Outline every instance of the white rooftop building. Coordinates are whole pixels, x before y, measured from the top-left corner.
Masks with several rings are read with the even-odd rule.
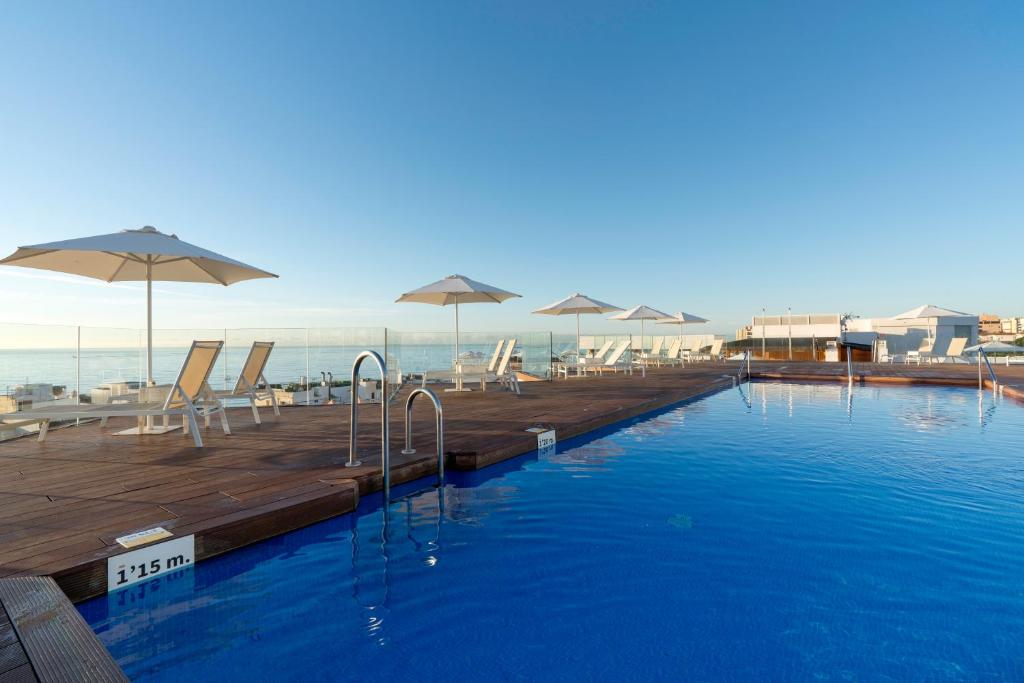
[[[847,320],[845,341],[863,348],[873,348],[876,340],[884,340],[889,354],[897,354],[926,349],[937,355],[945,354],[953,339],[964,338],[967,346],[978,343],[979,316],[930,305],[923,305],[892,317],[852,318]],[[798,314],[775,316],[754,316],[750,329],[751,339],[789,339],[843,340],[842,315],[836,314]]]

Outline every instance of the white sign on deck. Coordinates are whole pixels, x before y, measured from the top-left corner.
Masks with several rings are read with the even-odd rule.
[[[556,433],[554,429],[548,429],[540,427],[530,427],[526,431],[537,434],[537,444],[538,450],[543,450],[548,449],[556,445]]]
[[[108,558],[107,572],[108,576],[108,593],[167,573],[192,566],[195,561],[195,544],[193,534],[149,546]]]

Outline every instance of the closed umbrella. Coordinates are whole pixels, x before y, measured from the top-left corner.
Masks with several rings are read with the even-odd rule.
[[[143,228],[96,236],[22,247],[0,261],[0,265],[9,265],[53,271],[89,277],[109,282],[144,281],[147,285],[147,385],[153,385],[152,310],[152,282],[159,281],[209,283],[227,286],[240,281],[259,278],[274,278],[278,276],[180,240],[176,235],[161,233],[150,225]]]
[[[459,357],[459,305],[467,303],[500,303],[508,299],[521,296],[456,274],[407,293],[401,295],[395,302],[412,302],[430,304],[441,306],[455,305],[455,362]]]
[[[644,305],[640,305],[621,313],[610,317],[609,319],[626,321],[637,320],[641,321],[641,352],[645,348],[644,343],[644,322],[647,320],[653,320],[664,319],[670,317],[667,313],[662,312]]]
[[[576,349],[578,355],[580,348],[580,314],[601,314],[624,310],[618,307],[589,297],[579,293],[575,293],[564,299],[533,311],[534,314],[549,315],[576,315]]]

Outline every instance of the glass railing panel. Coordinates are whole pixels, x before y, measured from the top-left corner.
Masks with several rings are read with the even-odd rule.
[[[122,328],[81,327],[80,382],[82,403],[107,404],[121,396],[137,395],[146,375],[145,331]],[[154,351],[154,365],[159,354]]]
[[[0,324],[0,413],[6,413],[34,405],[56,401],[75,401],[77,396],[78,376],[78,328],[73,326],[59,326],[16,324]]]
[[[193,341],[225,341],[226,329],[194,328],[184,328],[182,329],[153,329],[153,379],[156,384],[170,384],[176,379],[190,347]],[[225,355],[222,349],[210,377],[210,384],[215,389],[224,389],[226,369]],[[146,357],[146,333],[142,330],[142,357],[140,379],[145,380],[147,362]]]

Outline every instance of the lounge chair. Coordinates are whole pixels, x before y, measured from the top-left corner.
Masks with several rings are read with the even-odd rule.
[[[0,422],[31,420],[40,423],[38,441],[43,442],[47,435],[49,424],[53,421],[100,418],[102,428],[110,417],[136,417],[141,428],[147,417],[163,417],[166,426],[170,417],[181,416],[185,435],[191,433],[196,447],[200,449],[203,445],[198,426],[198,418],[218,414],[224,433],[231,434],[224,408],[208,384],[209,377],[223,346],[223,341],[194,341],[189,349],[175,382],[171,385],[164,401],[155,402],[43,406],[23,411],[0,415]]]
[[[661,353],[664,343],[664,337],[656,337],[653,342],[651,350],[648,352],[641,352],[638,357],[648,365],[655,365],[660,366],[663,360]]]
[[[680,354],[682,344],[680,339],[675,339],[669,347],[665,356],[661,360],[662,363],[670,365],[681,365],[683,361]]]
[[[617,372],[621,370],[628,374],[632,374],[632,363],[624,361],[624,356],[630,345],[630,340],[624,340],[618,344],[609,356],[603,363],[583,366],[585,372],[592,372],[599,373],[603,375],[605,371]]]
[[[968,362],[963,357],[963,353],[968,341],[968,338],[959,338],[955,337],[950,342],[944,355],[940,356],[931,356],[928,361],[934,361],[943,362],[948,361],[952,363],[961,362]]]
[[[560,375],[567,378],[572,374],[579,376],[584,374],[587,367],[591,367],[603,364],[606,356],[614,343],[614,340],[606,340],[602,346],[591,356],[581,356],[577,354],[570,354],[553,368],[556,375]]]
[[[685,362],[695,362],[700,360],[700,350],[702,347],[700,337],[696,337],[691,343],[690,348],[681,349],[680,356]]]
[[[907,351],[904,357],[904,364],[914,363],[920,365],[922,361],[928,361],[932,356],[933,342],[926,338],[921,341],[918,349]]]
[[[710,348],[708,356],[708,360],[715,361],[720,360],[722,356],[722,349],[725,341],[721,339],[715,339]]]
[[[497,344],[487,367],[488,372],[494,372],[498,362],[502,355],[502,350],[506,340],[504,339],[500,339]]]
[[[233,389],[214,392],[217,399],[247,399],[251,407],[256,425],[261,423],[257,405],[257,400],[269,400],[273,408],[275,415],[279,416],[280,412],[277,400],[273,389],[269,388],[264,372],[271,353],[274,347],[274,342],[263,342],[255,341],[252,345],[241,372]],[[260,384],[267,388],[260,389]]]
[[[496,368],[492,369],[488,366],[480,365],[460,364],[454,374],[456,389],[461,390],[466,382],[479,382],[481,391],[486,391],[487,382],[496,382],[519,394],[518,383],[513,376],[512,381],[509,376],[513,374],[510,368],[511,357],[516,345],[516,338],[510,338],[504,346],[504,351],[501,355],[501,359]],[[423,385],[425,385],[428,373],[424,373]]]

